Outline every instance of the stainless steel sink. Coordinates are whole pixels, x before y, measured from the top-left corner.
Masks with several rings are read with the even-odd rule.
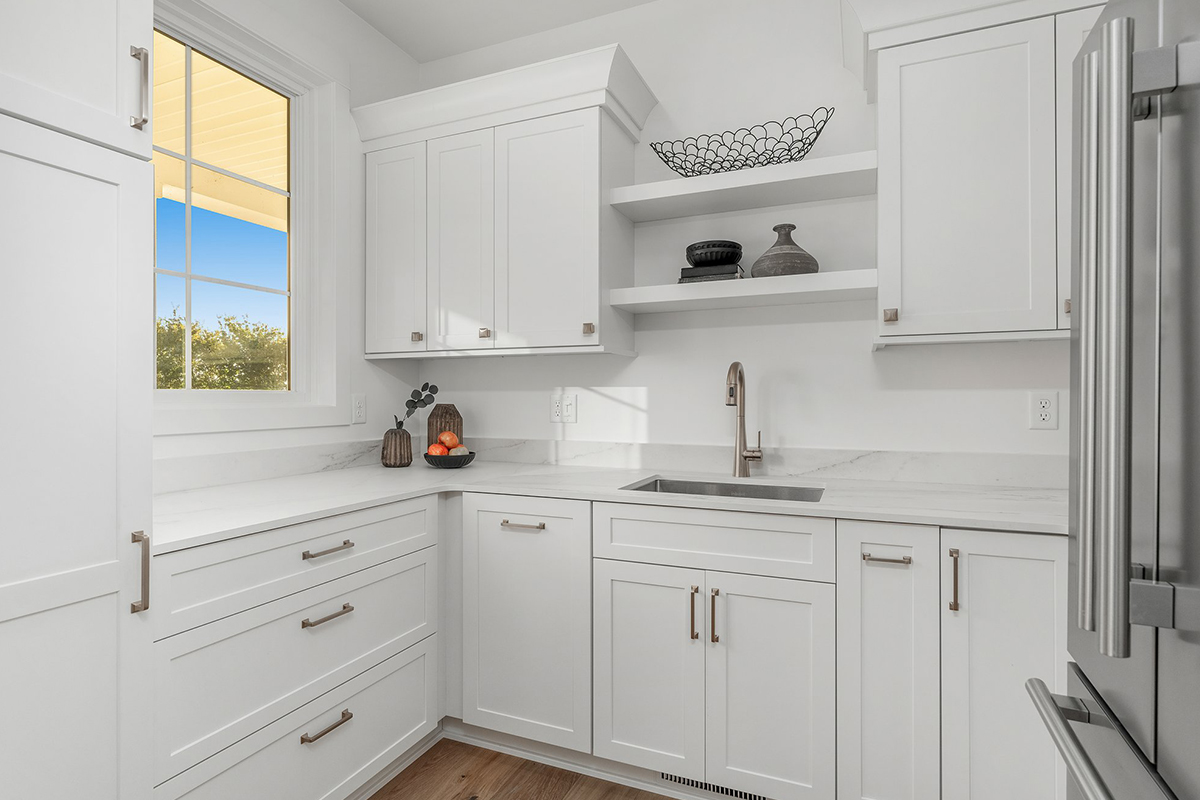
[[[654,477],[622,488],[626,490],[661,493],[776,500],[798,502],[820,502],[824,489],[820,487],[741,483],[731,483],[673,479]]]

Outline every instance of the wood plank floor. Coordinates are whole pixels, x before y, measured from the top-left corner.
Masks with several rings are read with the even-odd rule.
[[[626,787],[508,755],[449,740],[443,739],[373,796],[370,800],[669,800],[659,795]]]

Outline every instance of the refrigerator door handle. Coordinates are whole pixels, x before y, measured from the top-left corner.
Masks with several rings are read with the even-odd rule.
[[[1096,359],[1097,201],[1098,73],[1099,55],[1091,51],[1079,61],[1079,141],[1077,145],[1080,158],[1077,259],[1075,267],[1079,280],[1078,298],[1073,308],[1074,323],[1079,332],[1080,413],[1078,451],[1078,483],[1075,494],[1077,505],[1075,510],[1079,536],[1077,626],[1084,631],[1095,631],[1095,534],[1096,478],[1095,450],[1096,434]]]
[[[1134,25],[1132,18],[1122,17],[1108,22],[1102,30],[1099,71],[1098,134],[1098,206],[1097,339],[1096,538],[1098,546],[1097,615],[1100,654],[1116,658],[1130,657],[1129,576],[1132,549],[1130,503],[1131,486],[1132,308],[1132,72]]]
[[[1071,698],[1063,698],[1069,702],[1066,713],[1041,679],[1031,678],[1026,683],[1026,689],[1064,761],[1069,772],[1086,800],[1114,800],[1114,797],[1101,777],[1095,765],[1070,726],[1067,714],[1071,714],[1077,721],[1090,721],[1090,717],[1083,703]]]

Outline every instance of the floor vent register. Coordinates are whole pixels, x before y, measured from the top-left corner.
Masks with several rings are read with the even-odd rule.
[[[770,800],[766,797],[709,783],[702,782],[687,778],[660,772],[661,778],[665,781],[670,782],[741,800]]]

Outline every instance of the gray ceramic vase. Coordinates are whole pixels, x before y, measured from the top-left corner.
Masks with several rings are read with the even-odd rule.
[[[816,259],[793,241],[790,233],[796,229],[795,224],[778,224],[772,229],[779,235],[775,244],[756,260],[751,269],[751,278],[815,273],[820,269]]]

